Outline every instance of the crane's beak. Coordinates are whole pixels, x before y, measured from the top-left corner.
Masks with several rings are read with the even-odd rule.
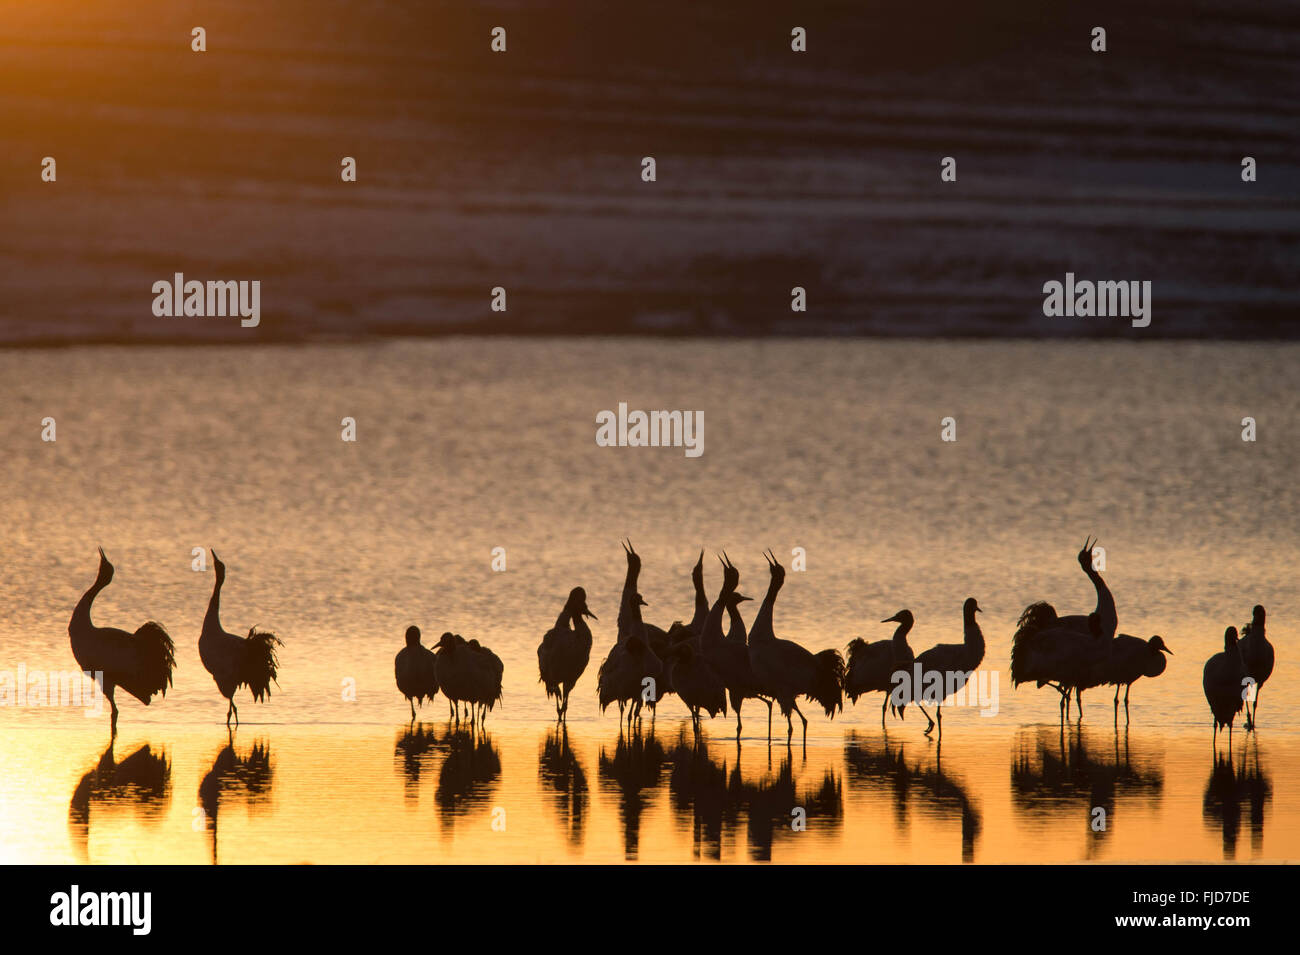
[[[592,619],[598,619],[596,615],[592,612],[584,605],[582,612],[581,610],[582,615],[588,617]]]

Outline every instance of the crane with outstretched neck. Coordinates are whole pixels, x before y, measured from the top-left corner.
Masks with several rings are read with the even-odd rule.
[[[571,690],[588,666],[593,639],[591,631],[584,618],[597,619],[587,606],[585,588],[575,587],[571,591],[553,628],[544,635],[537,649],[540,681],[544,684],[548,698],[555,698],[557,721],[565,720]]]
[[[239,719],[234,697],[240,687],[247,686],[256,703],[270,698],[270,683],[277,682],[278,664],[276,649],[284,643],[272,633],[251,628],[246,638],[223,630],[219,614],[220,593],[226,577],[226,566],[212,550],[215,578],[213,590],[198,642],[201,663],[213,678],[222,696],[228,699],[227,726],[233,714],[237,727]]]
[[[1062,718],[1069,718],[1069,693],[1074,692],[1082,716],[1081,692],[1097,661],[1105,656],[1117,629],[1117,610],[1112,594],[1093,564],[1093,551],[1098,541],[1087,538],[1077,557],[1078,564],[1095,588],[1098,602],[1092,614],[1059,616],[1052,604],[1042,601],[1030,605],[1021,613],[1013,639],[1011,658],[1011,672],[1013,687],[1025,682],[1035,682],[1039,688],[1049,684],[1062,695]]]
[[[844,692],[851,702],[855,703],[859,697],[869,692],[884,691],[881,713],[882,728],[885,726],[886,712],[892,701],[895,714],[902,720],[904,708],[897,705],[900,700],[894,697],[895,673],[905,674],[908,681],[912,679],[914,655],[907,639],[915,620],[909,610],[904,609],[880,622],[885,623],[894,622],[899,624],[891,638],[868,643],[861,638],[854,638],[846,649],[847,662],[844,680]]]
[[[770,576],[769,588],[749,633],[749,653],[758,691],[771,698],[779,705],[788,725],[787,745],[792,740],[792,712],[801,717],[805,746],[807,720],[797,706],[797,698],[803,696],[820,704],[829,718],[842,708],[843,659],[837,650],[824,650],[815,654],[794,642],[776,637],[773,626],[773,611],[775,600],[784,580],[785,570],[769,550],[764,555],[769,564]]]
[[[113,579],[114,569],[101,547],[97,578],[76,605],[69,623],[68,630],[72,652],[81,670],[102,683],[102,691],[111,706],[111,736],[115,737],[119,711],[115,699],[115,691],[119,686],[147,706],[155,694],[166,695],[176,665],[174,643],[163,627],[155,621],[147,621],[133,633],[115,628],[95,626],[91,618],[91,609],[94,599]]]

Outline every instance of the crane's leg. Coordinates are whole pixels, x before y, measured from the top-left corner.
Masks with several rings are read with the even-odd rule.
[[[1126,714],[1126,726],[1129,721],[1129,693],[1131,690],[1131,682],[1126,688],[1124,702]]]
[[[732,700],[732,704],[736,711],[737,723],[737,740],[739,740],[742,732],[741,707],[743,703],[743,699],[738,701],[733,695]]]
[[[796,704],[792,704],[793,711],[799,715],[802,723],[803,739],[803,744],[806,749],[806,736],[808,721]]]
[[[1116,726],[1118,721],[1119,691],[1120,687],[1118,683],[1116,686],[1114,701],[1114,719]],[[1127,713],[1127,705],[1126,707],[1126,715]],[[1127,693],[1126,695],[1126,702],[1127,700]]]
[[[235,727],[238,728],[239,724],[239,719],[237,706],[234,703],[232,694],[231,700],[230,704],[234,714],[235,723]]]
[[[933,730],[936,724],[935,720],[931,718],[927,711],[922,707],[918,701],[917,707],[927,719],[928,723],[925,733],[927,735]]]
[[[103,692],[109,701],[111,709],[110,720],[111,739],[115,739],[117,732],[118,710],[114,699],[115,687],[110,686]]]
[[[937,717],[938,733],[940,740],[942,735],[942,705],[938,705],[936,708],[937,712]]]
[[[408,698],[408,702],[410,702],[411,712],[411,722],[414,723],[416,718],[416,713],[413,699]]]
[[[1081,689],[1076,686],[1075,690],[1078,712],[1078,720],[1081,722],[1083,718],[1083,711],[1081,695]]]
[[[768,741],[770,746],[772,734],[772,716],[773,700],[768,699],[765,700],[768,711]]]
[[[889,695],[887,692],[882,703],[881,718],[882,729],[884,729],[886,725],[886,713],[889,701]]]

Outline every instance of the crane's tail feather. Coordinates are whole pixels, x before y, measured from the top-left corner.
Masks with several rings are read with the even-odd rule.
[[[250,631],[245,643],[245,663],[244,680],[255,700],[259,702],[270,696],[270,684],[277,681],[278,667],[276,646],[283,646],[283,642],[272,633],[254,629]]]
[[[1052,604],[1040,601],[1027,606],[1019,618],[1013,640],[1011,655],[1011,674],[1013,687],[1035,678],[1029,671],[1031,666],[1028,658],[1031,654],[1032,638],[1037,634],[1052,627],[1059,617]]]
[[[138,666],[134,668],[136,672],[117,684],[147,706],[152,696],[160,693],[165,696],[167,690],[172,684],[172,673],[176,665],[174,642],[162,626],[154,621],[148,621],[134,633],[134,647],[137,652]]]
[[[822,651],[814,655],[815,673],[813,685],[806,695],[821,705],[827,716],[833,718],[834,714],[843,707],[843,685],[845,673],[845,662],[838,650],[831,649]]]

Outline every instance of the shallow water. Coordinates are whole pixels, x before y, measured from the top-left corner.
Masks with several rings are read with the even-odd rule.
[[[1209,718],[1199,683],[1203,661],[1221,646],[1223,627],[1242,624],[1257,601],[1268,608],[1278,667],[1261,699],[1260,771],[1268,773],[1272,792],[1261,854],[1295,859],[1294,748],[1300,744],[1296,661],[1286,650],[1296,606],[1295,345],[450,340],[366,345],[172,349],[134,347],[0,352],[0,460],[7,533],[0,539],[0,670],[64,670],[74,666],[65,632],[71,608],[93,579],[101,543],[118,568],[94,618],[105,626],[160,620],[178,642],[176,683],[165,699],[124,703],[116,757],[167,750],[174,795],[110,816],[108,842],[91,832],[91,859],[128,855],[204,861],[206,851],[186,841],[198,785],[225,743],[224,706],[195,648],[212,574],[191,570],[192,547],[214,546],[229,566],[222,621],[230,631],[259,624],[285,638],[279,687],[263,705],[244,699],[237,754],[264,733],[277,771],[270,800],[232,812],[230,859],[414,858],[417,852],[488,854],[510,845],[520,858],[620,858],[618,802],[601,795],[599,748],[615,745],[617,717],[599,714],[594,700],[594,663],[576,690],[569,714],[574,747],[592,787],[589,848],[574,849],[542,795],[537,776],[543,729],[553,712],[537,684],[535,648],[569,590],[581,584],[594,611],[597,663],[613,640],[627,534],[642,555],[647,618],[662,625],[691,615],[689,569],[702,546],[709,592],[721,579],[711,553],[724,547],[742,572],[741,589],[760,599],[767,583],[761,548],[770,547],[791,567],[793,547],[807,549],[807,571],[790,573],[776,606],[776,632],[817,650],[892,631],[878,621],[907,606],[917,615],[914,649],[960,639],[962,599],[974,595],[989,645],[984,665],[999,682],[997,715],[953,708],[945,719],[943,776],[952,768],[988,818],[975,860],[1087,857],[1083,806],[1067,791],[1022,809],[1010,794],[1010,763],[1026,732],[1056,735],[1057,707],[1050,691],[1012,690],[1005,673],[1011,633],[1019,610],[1049,598],[1065,613],[1091,610],[1095,597],[1073,559],[1086,534],[1100,535],[1122,632],[1163,635],[1175,653],[1159,678],[1132,689],[1133,751],[1163,753],[1159,799],[1138,782],[1134,797],[1152,814],[1138,833],[1106,838],[1114,858],[1222,858],[1212,834],[1179,835],[1200,826],[1211,763]],[[428,641],[447,628],[489,644],[506,662],[504,702],[488,721],[503,768],[484,789],[506,794],[510,833],[533,826],[536,850],[505,842],[477,844],[458,812],[408,816],[406,784],[393,775],[397,726],[409,713],[393,686],[393,656],[409,623],[421,625]],[[76,708],[1,707],[3,855],[56,860],[76,853],[67,831],[68,801],[107,741],[106,716],[87,720]],[[892,858],[961,859],[960,817],[950,839],[937,806],[961,805],[924,794],[944,781],[924,770],[904,809],[877,808],[846,765],[844,732],[879,734],[878,708],[869,698],[832,722],[812,715],[807,766],[797,759],[795,781],[818,791],[829,771],[842,783],[843,815],[808,828],[836,859],[871,858],[880,841],[858,840],[857,813],[901,811],[915,837]],[[633,409],[702,409],[705,453],[595,446],[595,413],[624,401]],[[1087,745],[1114,760],[1109,693],[1085,696],[1085,730],[1102,738]],[[919,723],[890,726],[908,759],[934,766]],[[645,799],[645,827],[683,824],[661,790]],[[638,856],[686,857],[691,839],[643,837]],[[337,829],[363,812],[388,814],[374,838]],[[767,747],[746,743],[741,767],[761,788]],[[659,723],[660,741],[675,740],[680,704],[670,700]],[[735,768],[719,718],[710,755]],[[1040,839],[1037,826],[1079,829],[1071,840]],[[940,442],[940,418],[957,418],[958,441]],[[358,442],[340,441],[340,419],[357,419]],[[57,419],[57,442],[40,442],[41,418]],[[810,858],[777,837],[774,858]],[[1257,443],[1243,443],[1242,416],[1255,417]],[[746,735],[758,731],[759,704],[746,708]],[[436,776],[448,746],[435,747],[426,773]],[[735,857],[752,858],[747,842],[723,840]],[[492,548],[504,547],[507,569],[491,570]],[[440,698],[425,718],[445,719]]]
[[[1095,726],[1063,733],[1055,726],[996,727],[977,733],[948,733],[941,746],[921,738],[917,724],[888,734],[857,728],[841,739],[811,739],[806,753],[757,740],[713,740],[698,753],[688,742],[686,724],[663,722],[652,736],[630,745],[586,727],[563,738],[547,727],[503,726],[477,739],[438,723],[407,726],[243,726],[231,744],[223,727],[174,726],[124,730],[106,762],[103,735],[88,728],[9,732],[0,745],[6,772],[0,821],[0,862],[334,863],[691,861],[864,862],[1279,861],[1300,858],[1300,748],[1290,735],[1237,736],[1231,763],[1223,745],[1216,760],[1208,740]],[[1093,831],[1097,807],[1104,811],[1105,829]],[[794,829],[800,809],[807,827]]]

